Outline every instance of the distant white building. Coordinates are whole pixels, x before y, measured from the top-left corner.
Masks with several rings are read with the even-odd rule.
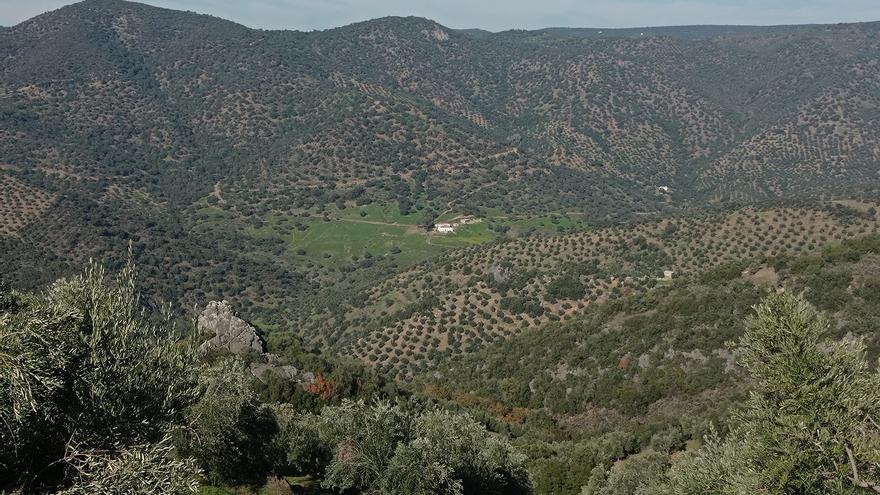
[[[665,280],[670,280],[673,278],[674,272],[675,271],[670,270],[666,270],[663,272],[663,276]]]
[[[658,187],[658,190],[663,193],[669,193],[670,189],[668,186],[663,185]]]
[[[455,227],[453,224],[447,223],[440,223],[435,225],[435,230],[440,233],[454,233],[455,231]]]

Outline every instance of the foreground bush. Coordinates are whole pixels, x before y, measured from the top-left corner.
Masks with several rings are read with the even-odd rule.
[[[880,374],[869,370],[864,358],[865,346],[858,340],[830,341],[827,337],[830,325],[827,319],[802,299],[788,295],[772,295],[758,308],[737,348],[740,362],[754,377],[753,391],[738,417],[738,435],[747,439],[751,449],[747,452],[767,489],[772,493],[800,493],[804,494],[857,493],[869,488],[880,493]]]
[[[11,485],[37,491],[42,486],[63,486],[75,478],[95,482],[104,468],[111,471],[120,466],[131,466],[139,446],[159,444],[175,425],[183,424],[185,411],[198,397],[193,347],[178,341],[168,321],[156,323],[145,317],[137,293],[133,268],[129,265],[114,279],[108,281],[101,267],[91,264],[81,276],[56,281],[44,294],[34,296],[5,291],[0,315],[0,486]],[[164,484],[156,478],[167,472],[169,485],[180,486],[181,467],[163,452],[156,453],[143,465],[156,467],[158,471],[140,470],[155,488]],[[101,452],[102,460],[94,457],[84,465],[72,454],[76,452]]]
[[[269,406],[261,403],[249,383],[243,363],[235,360],[225,360],[207,370],[201,378],[200,389],[201,397],[191,410],[191,426],[188,432],[189,442],[185,451],[194,457],[205,470],[211,481],[223,484],[255,483],[265,481],[266,477],[279,463],[271,445],[278,430],[275,415]]]
[[[662,475],[632,471],[627,463],[612,469],[612,474],[596,473],[600,482],[584,488],[584,492],[605,495],[629,493],[683,495],[721,494],[726,495],[777,494],[854,494],[880,493],[880,373],[869,368],[865,358],[865,347],[860,340],[834,341],[827,339],[829,324],[827,319],[802,298],[785,294],[772,294],[758,307],[747,323],[747,330],[735,347],[739,362],[752,376],[752,390],[749,397],[734,416],[730,434],[724,439],[713,433],[701,449],[686,454]]]
[[[166,437],[159,443],[116,448],[112,451],[83,451],[75,450],[67,456],[66,461],[73,469],[73,485],[61,492],[65,495],[85,495],[90,494],[121,495],[146,493],[159,494],[180,494],[197,492],[198,482],[193,474],[199,471],[192,459],[177,459],[173,452],[170,437]]]

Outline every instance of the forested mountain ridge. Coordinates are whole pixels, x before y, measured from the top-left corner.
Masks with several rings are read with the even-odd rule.
[[[482,212],[496,208],[523,215],[577,210],[591,221],[622,218],[736,198],[740,200],[807,195],[873,187],[880,148],[877,141],[878,27],[876,23],[757,30],[708,38],[649,36],[588,38],[571,31],[505,32],[476,37],[421,18],[384,18],[320,32],[258,31],[212,17],[113,0],[88,0],[34,18],[0,32],[0,100],[3,136],[0,152],[4,202],[3,243],[12,250],[53,260],[57,266],[116,251],[118,241],[133,238],[157,259],[202,282],[188,265],[219,240],[192,234],[192,210],[207,199],[252,222],[273,214],[290,215],[330,203],[399,203],[402,214],[417,210],[426,223],[443,211]],[[284,260],[246,258],[220,249],[213,262],[237,271],[287,271],[294,280],[301,268]],[[14,199],[18,193],[37,199],[26,206]],[[672,198],[655,192],[660,185],[671,186]]]
[[[496,187],[472,196],[474,204],[531,210],[564,205],[528,203],[528,198],[561,183],[559,173],[589,183],[606,182],[593,192],[612,197],[617,206],[589,197],[590,190],[574,190],[557,200],[599,216],[614,212],[651,211],[654,202],[644,199],[658,183],[676,186],[682,200],[737,195],[756,197],[787,195],[782,186],[797,186],[806,193],[823,177],[825,185],[857,185],[877,158],[875,118],[877,24],[861,24],[804,28],[692,41],[661,37],[587,39],[544,32],[504,32],[477,39],[420,18],[385,18],[321,32],[257,31],[215,18],[116,1],[90,0],[33,19],[5,31],[3,85],[12,150],[28,150],[27,121],[53,121],[57,131],[74,131],[66,143],[47,143],[21,158],[26,162],[60,152],[52,173],[95,175],[145,189],[158,200],[192,201],[194,195],[206,196],[217,179],[228,193],[247,194],[249,206],[272,200],[270,208],[298,206],[295,196],[316,189],[399,200],[402,195],[387,179],[421,180],[431,205],[491,183]],[[128,145],[108,156],[90,156],[86,149],[71,149],[76,137],[106,140],[101,148]],[[173,191],[178,173],[200,186]]]

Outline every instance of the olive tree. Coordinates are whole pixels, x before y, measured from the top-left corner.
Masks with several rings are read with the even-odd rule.
[[[744,495],[749,494],[852,494],[880,492],[880,375],[869,368],[865,358],[865,347],[860,340],[847,339],[836,341],[828,339],[829,320],[802,298],[786,294],[773,294],[757,307],[742,338],[734,347],[740,363],[752,376],[752,389],[748,398],[732,419],[731,432],[723,441],[713,433],[702,448],[686,455],[669,470],[663,493]]]
[[[6,292],[0,312],[0,485],[19,485],[26,489],[67,484],[78,471],[72,455],[101,451],[109,462],[87,465],[92,467],[113,465],[133,446],[160,443],[174,427],[185,422],[185,411],[197,398],[194,346],[178,339],[169,318],[156,321],[148,317],[140,303],[134,268],[129,264],[111,281],[98,264],[90,264],[81,275],[57,281],[42,294],[32,295]],[[151,465],[158,466],[172,460],[170,456],[156,455]],[[94,480],[97,472],[91,468],[89,476]]]
[[[865,359],[865,345],[859,340],[832,341],[827,338],[830,322],[802,298],[786,294],[773,294],[759,307],[747,323],[747,330],[736,347],[740,362],[750,373],[754,381],[753,390],[737,418],[738,435],[747,439],[751,447],[748,453],[767,488],[774,493],[800,493],[807,494],[880,492],[880,374],[870,370]]]

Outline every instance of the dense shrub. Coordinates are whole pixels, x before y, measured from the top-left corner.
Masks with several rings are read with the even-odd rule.
[[[197,399],[195,354],[192,346],[178,341],[168,321],[152,322],[141,309],[133,269],[129,264],[114,280],[107,280],[101,267],[91,264],[82,275],[57,281],[42,295],[15,295],[16,304],[6,304],[0,316],[0,442],[0,484],[25,482],[17,476],[28,476],[27,485],[65,485],[76,472],[79,482],[98,483],[103,473],[109,474],[121,466],[135,466],[142,451],[144,464],[160,470],[143,469],[140,475],[161,485],[162,470],[166,470],[168,486],[186,484],[181,470],[190,464],[168,465],[166,451],[141,446],[160,443],[176,425],[184,424],[184,411]]]
[[[508,296],[500,300],[500,307],[505,310],[518,314],[523,313],[533,317],[537,317],[543,315],[546,309],[535,299],[517,296]]]
[[[221,483],[254,483],[263,481],[278,463],[278,454],[273,448],[272,440],[278,431],[278,425],[274,414],[270,407],[260,402],[255,392],[250,386],[246,368],[241,361],[229,359],[221,362],[206,371],[200,379],[201,398],[191,409],[192,424],[184,450],[195,458],[204,469],[211,480]]]

